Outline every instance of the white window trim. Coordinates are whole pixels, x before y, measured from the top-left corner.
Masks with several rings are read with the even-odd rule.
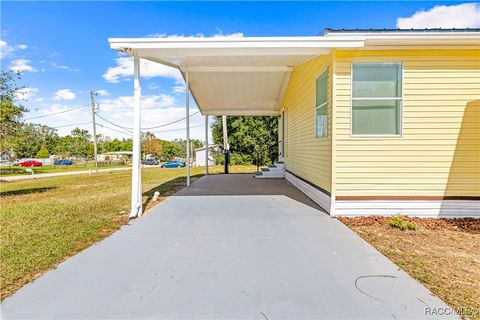
[[[387,138],[385,139],[394,138],[403,138],[403,119],[404,115],[403,112],[404,90],[404,67],[403,62],[395,61],[377,61],[373,62],[369,61],[352,61],[350,64],[350,138],[356,139],[367,138]],[[378,135],[374,134],[366,135],[367,134],[357,135],[353,134],[353,100],[400,100],[400,133],[391,135],[380,134]],[[358,98],[360,97],[353,98],[353,64],[399,64],[401,67],[401,97],[391,97],[381,98],[377,97],[365,98]]]
[[[315,122],[315,138],[318,139],[328,138],[329,134],[328,127],[329,119],[328,104],[329,94],[328,89],[329,73],[329,69],[328,67],[316,78],[315,83],[316,85],[316,82],[326,71],[327,75],[327,96],[325,102],[315,107],[315,118],[314,116]],[[317,119],[317,112],[319,108],[325,107],[326,105],[327,115],[327,122],[326,135],[324,136],[318,136]],[[315,94],[317,93],[316,91],[317,89],[315,85],[315,87]]]

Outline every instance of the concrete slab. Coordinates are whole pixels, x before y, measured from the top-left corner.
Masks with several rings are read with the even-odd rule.
[[[407,319],[440,318],[426,315],[426,308],[447,308],[445,304],[338,221],[311,206],[294,199],[297,195],[294,188],[282,181],[274,180],[268,189],[266,184],[258,190],[253,190],[266,180],[255,180],[248,190],[239,191],[223,185],[231,176],[214,176],[198,179],[193,185],[158,205],[146,217],[132,223],[110,237],[73,257],[8,298],[2,303],[2,318],[57,319],[87,318],[224,319],[386,319]],[[245,176],[238,176],[239,186],[251,185]],[[242,195],[262,190],[266,193],[286,193],[282,194]],[[204,188],[210,183],[210,192]]]

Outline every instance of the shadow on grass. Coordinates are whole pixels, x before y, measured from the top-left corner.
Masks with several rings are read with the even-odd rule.
[[[142,196],[147,196],[147,199],[143,202],[142,207],[142,213],[144,213],[150,207],[148,207],[153,198],[155,192],[158,191],[160,194],[159,198],[162,198],[170,196],[177,192],[186,187],[186,176],[181,176],[174,179],[165,182],[159,185],[154,187],[149,190],[142,193]],[[203,172],[202,174],[196,174],[191,176],[191,182],[193,182],[200,177],[204,176]],[[228,175],[244,175],[246,174],[251,175],[252,173],[237,172],[233,172]],[[214,173],[209,173],[209,175],[224,175],[220,172],[212,172]]]
[[[0,167],[0,175],[5,175],[24,174],[30,174],[25,171],[25,168],[19,167]]]
[[[172,195],[186,186],[186,176],[182,176],[165,182],[159,185],[154,187],[149,190],[142,193],[142,196],[147,196],[147,199],[143,202],[142,207],[142,213],[147,209],[150,202],[151,202],[156,191],[160,192],[160,197],[167,197]],[[202,174],[191,175],[192,182],[202,176],[204,175]]]
[[[10,196],[23,195],[29,194],[40,193],[48,191],[52,189],[56,189],[58,187],[43,187],[41,188],[36,188],[22,189],[18,190],[4,191],[0,192],[0,197]]]

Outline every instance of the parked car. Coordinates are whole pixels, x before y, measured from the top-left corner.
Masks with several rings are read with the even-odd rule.
[[[147,165],[158,165],[159,163],[156,159],[152,158],[149,159],[145,160],[142,160],[141,162],[142,164]]]
[[[68,159],[65,159],[61,160],[56,160],[54,163],[54,165],[72,165],[73,163],[73,161]]]
[[[42,163],[38,161],[34,160],[28,160],[19,163],[19,166],[26,167],[38,167],[42,166]]]
[[[185,167],[185,163],[181,161],[170,161],[172,162],[168,162],[161,165],[162,168],[172,168]]]

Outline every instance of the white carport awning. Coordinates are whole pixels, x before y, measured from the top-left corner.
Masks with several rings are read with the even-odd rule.
[[[202,114],[207,115],[277,115],[293,67],[313,57],[328,54],[334,48],[363,48],[364,40],[360,37],[332,37],[317,36],[313,37],[256,37],[234,38],[153,38],[109,39],[111,48],[134,56],[180,69],[185,79],[188,72],[189,88]]]

